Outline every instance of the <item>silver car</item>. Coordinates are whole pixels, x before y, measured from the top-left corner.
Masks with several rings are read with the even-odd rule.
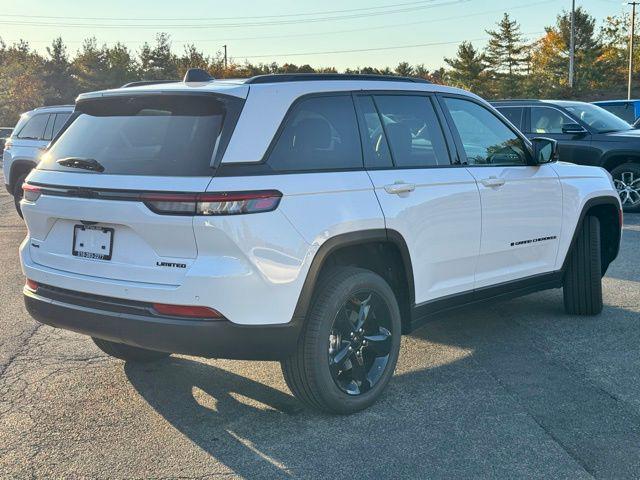
[[[37,165],[40,155],[64,125],[71,115],[74,109],[73,105],[62,105],[60,106],[50,106],[38,108],[22,114],[11,135],[5,142],[3,157],[3,171],[6,188],[14,197],[16,208],[21,215],[19,203],[22,196],[22,183],[30,171]]]

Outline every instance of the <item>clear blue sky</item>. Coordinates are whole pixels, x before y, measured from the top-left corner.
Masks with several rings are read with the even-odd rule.
[[[0,17],[0,37],[9,43],[23,38],[42,53],[53,37],[62,36],[72,53],[76,51],[85,37],[94,36],[102,43],[112,44],[119,40],[137,52],[144,41],[152,42],[157,32],[164,31],[172,35],[174,51],[181,52],[185,43],[194,43],[206,53],[213,54],[226,42],[231,57],[242,62],[247,55],[251,62],[308,63],[314,66],[335,66],[342,69],[348,66],[395,66],[398,62],[423,63],[431,69],[443,66],[443,57],[454,56],[459,41],[468,40],[479,46],[484,46],[486,36],[484,29],[492,28],[505,10],[521,24],[523,33],[532,38],[539,37],[545,26],[554,24],[556,15],[563,9],[570,9],[571,0],[429,0],[421,2],[408,0],[326,0],[321,2],[282,0],[273,2],[250,0],[216,2],[199,0],[28,0],[4,0]],[[629,7],[619,0],[577,0],[576,5],[582,5],[601,23],[607,16],[618,14]],[[318,53],[379,48],[387,49],[338,53]],[[305,55],[287,55],[301,52]]]

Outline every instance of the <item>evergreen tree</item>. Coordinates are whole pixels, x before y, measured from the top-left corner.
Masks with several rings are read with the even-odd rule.
[[[450,59],[445,57],[445,62],[453,69],[448,72],[448,78],[453,85],[469,90],[479,95],[486,95],[487,71],[487,67],[485,55],[476,50],[470,42],[464,42],[459,45],[456,58]]]
[[[44,68],[43,77],[46,88],[44,94],[44,103],[48,105],[63,104],[67,104],[72,102],[77,93],[77,87],[72,76],[72,69],[66,48],[61,37],[57,37],[46,50],[49,57],[44,63]]]
[[[546,35],[537,43],[532,56],[532,73],[534,82],[539,85],[541,93],[545,96],[575,96],[602,85],[608,80],[605,74],[605,64],[602,57],[603,49],[600,40],[595,33],[595,19],[588,14],[581,6],[575,10],[575,55],[574,88],[571,92],[568,86],[568,73],[571,24],[570,13],[565,11],[556,17],[556,26],[546,28]]]
[[[42,57],[32,50],[27,42],[22,40],[8,47],[1,41],[0,50],[0,125],[14,125],[21,113],[43,105],[44,99],[45,83],[42,75],[43,63]]]
[[[118,42],[112,48],[106,48],[104,52],[108,70],[107,75],[107,80],[108,88],[115,88],[130,82],[135,81],[140,79],[140,67],[128,48],[123,44]]]
[[[504,13],[503,18],[498,22],[496,30],[486,30],[490,37],[486,50],[486,59],[494,75],[496,82],[496,94],[500,97],[508,98],[516,96],[520,90],[519,85],[522,71],[527,62],[526,48],[518,23],[510,18],[508,14]]]
[[[414,75],[414,68],[407,62],[400,62],[396,68],[395,69],[395,73],[400,76],[402,76],[409,77]]]
[[[143,79],[150,80],[178,79],[179,75],[178,66],[178,59],[176,55],[172,53],[170,37],[167,33],[159,33],[156,37],[156,43],[153,48],[147,43],[144,44],[140,53],[141,70]]]
[[[106,89],[112,87],[109,82],[109,64],[107,56],[106,46],[98,47],[96,38],[92,37],[85,40],[80,50],[72,62],[72,67],[80,92]]]
[[[181,79],[189,68],[200,68],[209,72],[210,59],[201,52],[197,48],[194,44],[187,44],[184,49],[184,53],[178,60],[178,75]]]

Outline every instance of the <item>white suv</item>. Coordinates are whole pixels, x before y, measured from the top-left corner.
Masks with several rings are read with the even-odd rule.
[[[618,252],[621,230],[621,204],[610,177],[603,169],[555,162],[555,141],[544,139],[529,141],[487,103],[469,92],[405,78],[333,75],[269,75],[234,81],[214,81],[201,71],[189,71],[185,82],[137,85],[79,96],[72,119],[27,179],[22,207],[29,232],[19,252],[27,281],[24,291],[26,306],[34,318],[46,324],[90,335],[101,350],[124,360],[153,360],[175,353],[221,358],[279,360],[290,390],[306,404],[325,411],[347,413],[372,405],[390,379],[397,361],[401,337],[437,313],[463,305],[564,286],[565,309],[572,314],[598,314],[602,308],[601,277]]]
[[[21,214],[19,203],[22,197],[22,185],[29,172],[37,165],[40,156],[50,142],[58,133],[69,118],[74,109],[73,105],[61,105],[37,108],[21,115],[19,120],[12,132],[5,142],[3,157],[3,173],[7,190],[13,195],[17,211]]]

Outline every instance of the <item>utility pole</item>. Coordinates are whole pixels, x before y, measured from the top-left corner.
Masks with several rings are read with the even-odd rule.
[[[628,83],[628,100],[632,99],[631,98],[632,83],[633,67],[633,57],[634,47],[635,25],[635,18],[636,6],[640,2],[632,1],[627,4],[632,5],[631,26],[630,36],[629,43],[629,60]]]
[[[569,60],[569,85],[570,89],[573,89],[574,84],[575,44],[575,0],[572,0],[571,19],[570,45]]]
[[[226,71],[228,63],[227,50],[227,44],[223,45],[224,51],[224,67]]]

